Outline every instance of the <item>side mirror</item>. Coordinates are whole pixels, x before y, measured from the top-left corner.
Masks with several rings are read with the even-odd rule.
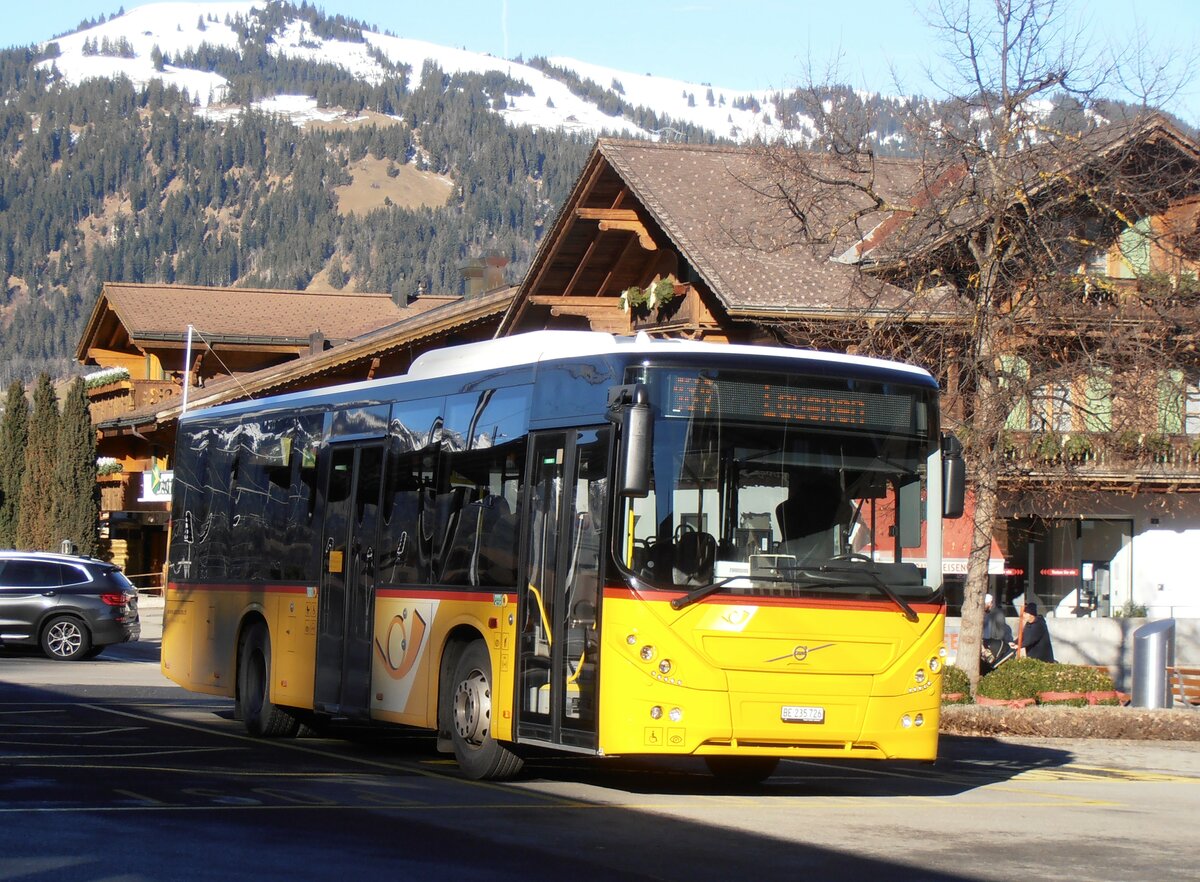
[[[943,433],[942,438],[943,499],[942,506],[942,514],[944,519],[957,519],[963,517],[965,506],[966,478],[965,462],[962,457],[962,444],[952,433]]]
[[[649,494],[650,471],[650,460],[652,448],[652,415],[646,386],[640,383],[627,388],[627,397],[621,408],[621,451],[620,494],[625,497],[645,497]]]

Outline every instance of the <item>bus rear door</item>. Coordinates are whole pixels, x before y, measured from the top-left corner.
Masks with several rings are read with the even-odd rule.
[[[323,479],[324,518],[322,564],[318,611],[314,708],[319,711],[354,717],[367,717],[369,710],[371,666],[371,640],[374,599],[379,506],[382,486],[383,450],[381,443],[337,445],[329,448],[327,469]]]

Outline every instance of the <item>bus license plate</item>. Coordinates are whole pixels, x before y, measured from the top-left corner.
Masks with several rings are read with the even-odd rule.
[[[816,723],[823,723],[825,715],[825,708],[815,706],[798,706],[784,705],[781,714],[783,722]]]

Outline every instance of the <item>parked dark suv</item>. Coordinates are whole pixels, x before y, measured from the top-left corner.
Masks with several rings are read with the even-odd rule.
[[[96,657],[106,645],[137,640],[140,632],[136,590],[116,565],[84,557],[38,552],[0,551],[0,645],[40,645],[45,655],[55,660],[73,660]]]

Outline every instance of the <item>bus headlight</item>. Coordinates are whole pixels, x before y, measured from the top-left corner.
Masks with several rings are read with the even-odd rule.
[[[671,722],[678,722],[682,719],[683,713],[681,709],[677,707],[673,707],[669,712],[668,716]]]
[[[640,652],[640,656],[643,661],[651,661],[655,655],[655,650],[652,645],[646,644],[641,647]]]
[[[941,667],[941,663],[939,659],[935,657],[929,659],[928,665],[929,671],[935,674],[939,671]]]
[[[914,678],[919,685],[925,682],[927,678],[926,672],[924,668],[920,668],[915,671]]]
[[[650,710],[650,715],[652,719],[657,720],[661,719],[663,715],[663,711],[662,707],[655,705]]]
[[[670,673],[672,669],[672,662],[668,659],[664,659],[659,662],[658,667],[661,673],[665,675]]]

